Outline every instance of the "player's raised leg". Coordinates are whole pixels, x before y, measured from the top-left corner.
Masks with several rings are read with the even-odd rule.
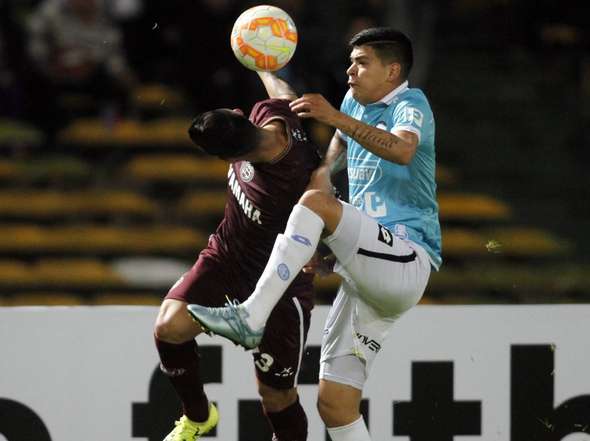
[[[249,349],[255,348],[261,339],[266,322],[273,309],[293,280],[314,254],[324,229],[329,233],[335,231],[342,215],[342,204],[333,196],[317,188],[306,191],[292,210],[284,233],[278,235],[266,266],[251,296],[243,304],[228,305],[222,308],[209,308],[193,304],[188,306],[189,313],[206,330],[226,338]]]

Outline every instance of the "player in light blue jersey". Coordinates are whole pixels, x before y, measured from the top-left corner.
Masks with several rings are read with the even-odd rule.
[[[325,325],[320,364],[319,411],[333,441],[370,441],[370,436],[359,411],[363,388],[373,362],[393,324],[403,313],[418,303],[426,287],[432,268],[438,269],[441,263],[441,241],[436,198],[435,169],[434,118],[426,97],[420,90],[409,88],[407,79],[413,62],[412,43],[403,33],[390,28],[370,28],[351,38],[351,64],[347,71],[349,88],[339,112],[319,94],[306,94],[290,103],[291,107],[301,118],[314,118],[337,129],[322,164],[315,172],[307,190],[292,210],[285,232],[278,236],[266,267],[253,293],[244,303],[223,308],[205,308],[198,305],[188,305],[189,314],[205,328],[250,349],[256,346],[254,336],[260,335],[273,308],[301,268],[314,269],[314,253],[320,239],[330,248],[337,260],[333,270],[342,276],[342,283]],[[340,162],[348,165],[350,205],[333,197],[330,175],[337,170]]]

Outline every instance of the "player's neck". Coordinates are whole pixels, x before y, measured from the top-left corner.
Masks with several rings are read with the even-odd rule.
[[[288,147],[289,141],[283,122],[278,121],[274,121],[262,127],[261,133],[262,137],[260,148],[260,162],[272,162],[277,158],[281,156]]]

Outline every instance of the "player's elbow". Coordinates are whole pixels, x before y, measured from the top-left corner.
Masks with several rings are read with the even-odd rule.
[[[284,100],[291,102],[297,99],[297,95],[289,93],[279,93],[277,94],[269,97],[271,97],[272,98]]]
[[[406,166],[410,164],[414,157],[416,151],[415,147],[409,146],[402,146],[402,147],[391,153],[387,159],[392,162],[397,164]]]

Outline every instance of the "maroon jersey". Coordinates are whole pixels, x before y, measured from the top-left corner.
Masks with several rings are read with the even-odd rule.
[[[286,151],[272,163],[252,163],[243,161],[230,164],[228,174],[228,186],[224,217],[203,253],[212,257],[221,259],[225,265],[232,265],[228,269],[253,289],[267,263],[277,235],[283,232],[292,208],[297,202],[308,184],[311,174],[318,165],[320,160],[316,147],[309,142],[297,116],[291,111],[287,100],[269,99],[257,103],[252,110],[249,119],[256,125],[261,127],[275,120],[283,121],[290,141]],[[312,275],[301,273],[292,283],[291,288],[308,285],[311,290]]]

